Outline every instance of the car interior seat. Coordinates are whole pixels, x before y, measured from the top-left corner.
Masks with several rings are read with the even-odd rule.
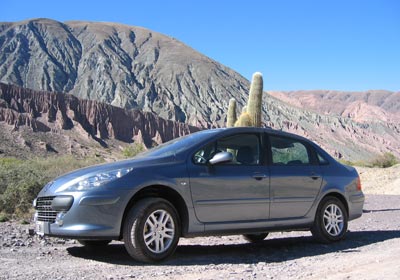
[[[244,147],[240,147],[237,153],[237,162],[241,163],[242,164],[254,164],[254,157],[252,148],[248,146],[242,146]]]

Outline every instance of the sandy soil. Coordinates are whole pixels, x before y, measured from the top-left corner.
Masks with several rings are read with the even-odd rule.
[[[357,167],[357,171],[359,172],[361,180],[363,191],[368,194],[381,194],[400,195],[400,164],[398,164],[389,168],[375,168]]]
[[[25,225],[15,222],[0,223],[0,279],[358,279],[400,279],[400,223],[399,166],[388,169],[359,169],[363,183],[363,188],[367,194],[363,217],[349,223],[349,231],[345,240],[334,244],[326,245],[315,243],[309,232],[272,233],[263,243],[255,245],[248,243],[240,236],[210,237],[187,239],[181,239],[176,253],[170,260],[158,265],[144,265],[137,263],[130,258],[121,242],[114,242],[101,250],[89,251],[74,241],[52,238],[40,238],[32,233],[33,224]]]

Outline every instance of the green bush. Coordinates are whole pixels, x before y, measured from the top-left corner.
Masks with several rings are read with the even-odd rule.
[[[340,159],[339,162],[345,165],[351,166],[364,167],[370,167],[370,164],[367,163],[363,161],[351,161],[343,159]]]
[[[378,156],[371,160],[367,162],[361,161],[351,161],[342,159],[338,160],[343,164],[352,166],[367,167],[374,167],[385,168],[390,167],[400,162],[397,159],[393,154],[389,153],[385,153],[382,155]]]
[[[378,167],[385,168],[390,167],[397,164],[398,162],[397,158],[392,154],[387,152],[380,156],[374,159],[371,163],[372,166],[374,167]]]
[[[97,158],[81,159],[77,159],[71,156],[63,156],[60,157],[23,160],[12,158],[0,158],[0,213],[10,214],[14,214],[18,217],[22,217],[31,210],[32,201],[44,185],[58,176],[67,172],[96,163],[100,163],[102,160]]]
[[[122,150],[122,155],[126,158],[130,158],[135,156],[140,153],[144,151],[144,147],[143,144],[134,143],[134,144],[127,146]]]
[[[9,221],[9,218],[7,214],[1,213],[0,214],[0,223],[6,222]]]

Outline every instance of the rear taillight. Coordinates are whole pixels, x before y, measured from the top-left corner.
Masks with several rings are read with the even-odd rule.
[[[358,191],[361,191],[362,189],[360,177],[358,177],[357,180],[357,186],[356,186]]]

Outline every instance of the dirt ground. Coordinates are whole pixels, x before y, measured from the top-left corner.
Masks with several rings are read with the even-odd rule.
[[[370,194],[381,194],[400,195],[400,164],[398,164],[389,168],[375,168],[357,167],[357,171],[359,172],[363,189],[365,193]]]
[[[114,242],[101,250],[89,251],[74,241],[52,238],[43,239],[32,234],[33,224],[23,225],[15,221],[0,223],[0,279],[358,279],[400,279],[400,169],[400,165],[387,169],[359,169],[364,190],[367,195],[362,218],[349,222],[349,231],[345,240],[334,244],[324,245],[314,242],[309,232],[271,233],[265,241],[256,245],[248,243],[240,236],[206,237],[181,240],[174,256],[166,262],[156,265],[144,265],[137,263],[130,258],[121,242]]]

